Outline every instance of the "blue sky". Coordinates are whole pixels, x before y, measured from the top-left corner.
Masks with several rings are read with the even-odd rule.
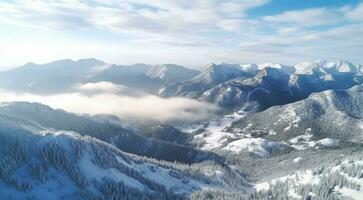
[[[14,66],[29,62],[42,63],[58,59],[69,58],[75,59],[93,57],[112,63],[129,64],[142,62],[152,64],[175,63],[198,68],[211,62],[244,63],[276,62],[286,64],[295,64],[305,60],[325,59],[330,60],[346,60],[363,64],[363,1],[358,0],[204,0],[50,0],[1,0],[0,5],[0,66]]]

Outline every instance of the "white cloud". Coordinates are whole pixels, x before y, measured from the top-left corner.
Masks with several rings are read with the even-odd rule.
[[[270,16],[249,16],[249,9],[264,5],[269,1],[267,0],[126,0],[16,0],[0,2],[0,44],[0,65],[12,65],[30,61],[45,62],[61,58],[73,58],[96,57],[110,63],[129,64],[140,62],[155,64],[164,63],[174,63],[198,67],[213,62],[231,62],[235,63],[277,61],[275,62],[294,63],[306,59],[314,59],[318,57],[330,59],[350,59],[354,62],[362,62],[360,46],[363,36],[359,35],[362,18],[363,3],[353,6],[348,5],[340,8],[328,7],[321,7],[302,10],[286,10],[282,13]],[[6,30],[8,23],[19,28],[13,36],[13,32]],[[341,32],[348,35],[339,35],[332,32]],[[339,51],[332,51],[339,47]],[[33,27],[24,29],[21,27]]]
[[[264,20],[271,22],[296,24],[302,26],[315,26],[329,24],[338,22],[340,19],[339,13],[335,12],[334,10],[330,10],[326,8],[314,8],[310,9],[291,11],[287,11],[277,15],[269,16],[264,17]]]
[[[189,121],[201,120],[209,118],[218,109],[214,105],[184,98],[170,98],[166,99],[151,95],[141,96],[128,96],[120,94],[115,94],[116,90],[118,86],[107,83],[97,83],[93,84],[87,84],[78,88],[85,89],[96,89],[102,92],[91,95],[84,94],[83,92],[76,92],[51,95],[37,95],[29,93],[18,93],[6,91],[0,92],[0,102],[21,101],[36,102],[48,105],[54,108],[63,109],[70,112],[96,114],[113,114],[122,118],[126,119],[126,118],[155,120],[164,121],[174,121],[178,120]]]
[[[222,29],[230,31],[242,31],[243,29],[244,20],[234,19],[228,19],[226,20],[221,20],[217,22],[217,26],[221,28]]]
[[[114,94],[119,93],[125,90],[126,88],[125,86],[121,85],[114,84],[110,82],[97,82],[95,83],[88,83],[84,84],[76,85],[74,89],[80,91],[80,92],[91,93],[91,94],[96,93],[112,93]]]
[[[344,12],[346,17],[349,19],[356,21],[363,21],[363,2],[357,5],[357,6],[352,8],[350,7],[346,7],[342,9],[342,12]]]
[[[188,31],[197,32],[214,28],[214,22],[230,20],[242,20],[245,11],[251,8],[265,4],[268,0],[247,0],[243,1],[229,0],[191,0],[187,1],[165,0],[136,0],[114,1],[101,1],[97,0],[91,1],[70,0],[50,1],[44,1],[18,0],[14,3],[0,2],[0,19],[9,23],[40,28],[47,28],[53,30],[70,30],[80,28],[104,28],[116,31],[128,32],[129,31],[141,31],[149,33],[176,33]],[[224,25],[219,27],[223,29]],[[232,30],[228,28],[224,30]]]
[[[29,27],[36,27],[41,29],[60,30],[71,30],[83,28],[87,27],[90,25],[87,20],[88,15],[87,11],[87,7],[81,4],[73,2],[71,3],[64,3],[53,1],[54,2],[38,1],[32,1],[23,0],[19,1],[14,1],[17,3],[4,2],[0,2],[0,21],[6,22],[12,24]]]

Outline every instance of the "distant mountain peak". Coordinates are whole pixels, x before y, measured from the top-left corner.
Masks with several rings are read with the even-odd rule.
[[[286,75],[288,74],[283,71],[277,68],[270,67],[266,67],[264,68],[259,72],[257,76],[260,77],[264,77],[268,76],[274,79],[278,79],[282,77],[283,76],[288,76]]]
[[[161,80],[166,83],[177,82],[186,80],[190,79],[198,74],[198,72],[199,71],[186,68],[180,65],[172,64],[164,64],[160,65],[157,65],[150,68],[145,74],[148,77],[152,79],[157,79]]]
[[[355,65],[352,63],[348,61],[343,60],[332,62],[334,61],[328,61],[320,59],[313,61],[306,61],[295,65],[297,75],[298,74],[313,74],[314,72],[327,73],[327,70],[331,72],[332,73],[356,73],[360,72],[359,69],[359,65]]]
[[[259,66],[257,64],[251,63],[249,64],[244,64],[240,65],[241,69],[245,71],[257,71],[259,70]]]
[[[102,64],[106,64],[104,61],[93,58],[89,58],[85,59],[80,59],[73,62],[80,63],[95,63]]]

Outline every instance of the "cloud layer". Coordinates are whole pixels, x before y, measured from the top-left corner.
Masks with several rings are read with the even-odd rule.
[[[17,93],[6,91],[0,92],[0,101],[4,102],[15,101],[21,101],[36,102],[48,105],[54,108],[63,109],[70,112],[96,114],[113,114],[124,119],[131,118],[141,120],[157,120],[162,122],[183,120],[184,121],[193,121],[202,120],[207,118],[214,114],[217,109],[214,105],[208,104],[185,98],[170,98],[166,99],[151,95],[137,96],[130,96],[119,94],[120,90],[119,91],[120,86],[105,82],[99,83],[90,83],[78,86],[79,90],[71,93],[67,93],[52,95],[37,95],[29,93]]]

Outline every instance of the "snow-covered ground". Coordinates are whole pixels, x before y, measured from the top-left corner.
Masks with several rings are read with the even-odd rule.
[[[288,126],[283,129],[286,131],[292,128],[293,127],[298,127],[298,125],[301,120],[301,119],[297,114],[293,106],[287,106],[285,110],[284,111],[283,115],[281,115],[282,117],[275,122],[274,125],[276,125],[283,122],[289,122]]]
[[[335,186],[333,191],[335,194],[344,198],[350,198],[348,199],[358,200],[362,199],[363,195],[363,177],[354,177],[345,173],[342,169],[355,166],[363,166],[363,161],[359,160],[351,161],[346,160],[333,167],[329,168],[323,173],[315,173],[311,170],[300,171],[296,171],[295,173],[287,175],[288,176],[279,177],[266,181],[255,184],[256,191],[268,190],[274,185],[278,183],[286,183],[289,187],[288,194],[291,198],[298,199],[303,199],[303,197],[297,193],[298,187],[305,185],[320,185],[323,177],[337,172],[341,175],[347,179],[347,181],[359,185],[359,189],[354,189],[345,187],[341,187]],[[299,157],[292,161],[296,162],[300,161],[303,158]],[[311,192],[310,195],[312,196],[317,195]]]
[[[333,147],[338,145],[339,143],[340,142],[336,139],[329,138],[325,138],[316,141],[312,140],[313,136],[313,135],[308,132],[306,132],[306,134],[295,137],[291,139],[290,138],[289,145],[292,147],[298,150],[303,150],[311,148],[319,148],[319,146],[328,147]]]
[[[194,139],[196,141],[203,144],[201,147],[202,150],[211,150],[224,146],[228,139],[235,139],[238,137],[236,134],[226,131],[226,128],[230,126],[233,122],[245,117],[245,114],[239,113],[235,113],[231,115],[226,115],[220,118],[212,119],[214,120],[209,121],[206,127],[205,126],[205,131],[195,136]]]
[[[230,132],[226,129],[234,122],[245,117],[249,114],[241,110],[240,112],[236,112],[230,115],[227,115],[217,118],[211,120],[202,125],[196,125],[187,127],[183,127],[183,131],[188,133],[192,133],[200,129],[205,129],[200,133],[194,136],[194,142],[199,145],[199,149],[210,151],[216,150],[227,151],[231,153],[249,152],[254,153],[262,157],[268,156],[270,152],[274,149],[281,148],[281,144],[277,142],[273,142],[263,138],[253,138],[248,135],[243,135],[238,133]]]
[[[261,157],[267,157],[270,153],[272,150],[281,148],[281,144],[277,142],[273,142],[263,138],[244,138],[231,142],[226,146],[221,150],[223,150],[236,153],[243,151],[245,151],[257,154]]]

